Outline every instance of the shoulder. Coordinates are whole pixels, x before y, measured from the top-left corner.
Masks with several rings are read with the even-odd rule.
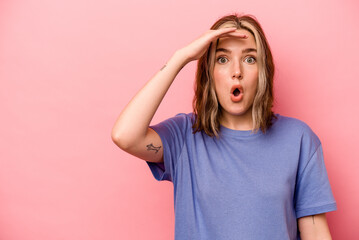
[[[278,125],[283,128],[293,129],[302,132],[313,132],[313,131],[309,125],[305,122],[304,121],[294,117],[291,117],[283,115],[276,113],[278,114],[274,114],[278,117],[277,118],[276,120]]]
[[[277,118],[278,124],[279,124],[283,126],[293,127],[297,129],[300,129],[305,130],[310,129],[309,125],[303,121],[297,118],[293,117],[291,117],[283,115],[276,113],[275,116],[277,116],[278,120]]]
[[[193,113],[178,113],[176,115],[166,119],[156,124],[151,126],[151,128],[152,128],[158,132],[165,131],[175,133],[180,133],[185,134],[189,128],[190,129],[192,126],[193,117],[194,119]]]
[[[276,127],[289,134],[291,134],[301,138],[302,141],[306,142],[310,142],[316,146],[320,145],[320,140],[316,133],[313,130],[307,123],[302,120],[298,119],[298,118],[281,115],[277,113],[278,114],[274,114],[277,116],[276,123]]]
[[[174,118],[182,119],[184,121],[190,121],[194,120],[195,116],[196,115],[192,112],[188,113],[179,113],[174,116]]]
[[[195,117],[194,113],[190,112],[191,113],[179,113],[172,117],[166,120],[167,121],[169,121],[183,127],[187,127],[192,126],[193,123],[195,119]]]

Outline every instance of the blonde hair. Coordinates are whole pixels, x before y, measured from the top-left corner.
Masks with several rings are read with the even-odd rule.
[[[248,31],[254,36],[257,50],[258,76],[258,86],[252,108],[252,113],[253,123],[252,132],[257,132],[260,128],[263,133],[272,125],[272,117],[276,118],[272,110],[274,98],[273,93],[274,64],[270,48],[264,33],[260,25],[254,16],[250,15],[238,15],[237,13],[225,16],[216,21],[210,29],[217,29],[229,27],[235,27],[238,29],[243,29]],[[203,131],[208,135],[212,137],[214,136],[218,137],[220,125],[221,108],[216,95],[213,78],[213,72],[215,61],[215,54],[216,46],[211,43],[206,51],[198,61],[197,66],[195,86],[195,94],[193,100],[193,111],[195,115],[195,119],[192,128],[194,133],[204,130]]]

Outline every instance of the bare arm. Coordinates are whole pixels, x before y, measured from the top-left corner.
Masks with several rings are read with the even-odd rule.
[[[325,213],[321,214],[316,215],[303,217],[298,219],[298,226],[300,234],[301,239],[304,240],[332,240],[331,236],[327,222],[326,218]]]
[[[217,30],[209,30],[187,46],[181,49],[176,51],[170,59],[146,84],[133,98],[124,109],[119,116],[112,130],[112,139],[116,145],[125,151],[144,160],[154,162],[159,162],[163,161],[162,143],[160,138],[156,132],[148,127],[159,105],[179,71],[189,62],[197,59],[202,56],[209,46],[211,42],[220,37],[231,35],[231,36],[246,37],[245,35],[234,32],[235,28],[224,28]]]
[[[149,125],[159,105],[176,76],[188,61],[185,55],[181,51],[177,51],[170,59],[134,97],[127,105],[118,118],[112,130],[112,139],[120,148],[143,159],[149,159],[152,161],[160,161],[162,157],[162,144],[160,139],[153,130],[148,128]],[[152,145],[154,147],[148,149],[147,145]],[[157,148],[158,151],[152,150]],[[142,149],[146,151],[140,151]]]

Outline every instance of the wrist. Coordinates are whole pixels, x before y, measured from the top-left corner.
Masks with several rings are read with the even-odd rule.
[[[174,64],[178,67],[179,67],[178,71],[182,69],[189,61],[190,63],[190,61],[185,52],[181,49],[176,51],[175,51],[171,58],[170,59],[166,64]]]
[[[186,49],[180,48],[182,49],[178,49],[174,54],[174,56],[178,59],[183,62],[183,66],[192,61],[188,56],[188,55],[185,50]]]

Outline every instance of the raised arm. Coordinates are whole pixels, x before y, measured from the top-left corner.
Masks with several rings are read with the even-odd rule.
[[[152,162],[163,162],[163,149],[161,140],[157,133],[148,127],[158,107],[173,81],[179,72],[188,62],[200,58],[208,48],[211,42],[220,37],[229,36],[247,37],[246,36],[235,32],[235,28],[224,28],[217,30],[209,30],[187,46],[181,49],[176,51],[166,64],[159,70],[131,100],[123,110],[119,116],[112,130],[112,139],[116,145],[125,151],[144,160]]]
[[[159,105],[176,76],[188,61],[186,57],[182,51],[176,51],[170,59],[134,97],[128,104],[119,116],[112,130],[112,139],[120,148],[129,153],[145,160],[149,161],[158,162],[162,160],[162,144],[160,138],[153,130],[148,127]]]

